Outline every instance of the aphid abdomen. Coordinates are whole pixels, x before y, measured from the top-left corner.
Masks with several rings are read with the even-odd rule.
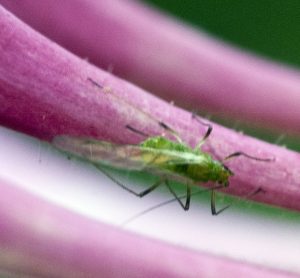
[[[208,165],[196,164],[189,164],[187,168],[187,174],[186,172],[187,177],[188,177],[196,182],[202,182],[215,181],[213,174],[209,166]]]
[[[188,171],[188,165],[186,164],[180,164],[178,165],[172,165],[171,168],[170,166],[168,170],[170,170],[175,173],[178,174],[182,175],[183,176],[188,177],[187,173]]]

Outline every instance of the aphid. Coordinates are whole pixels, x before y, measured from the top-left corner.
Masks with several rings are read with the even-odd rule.
[[[217,211],[216,208],[216,201],[215,190],[229,186],[229,179],[234,173],[223,162],[234,157],[242,156],[259,161],[271,161],[274,159],[263,159],[254,157],[242,152],[234,152],[221,161],[215,160],[207,153],[201,150],[202,145],[212,132],[212,125],[202,122],[194,113],[191,117],[199,123],[207,127],[206,133],[196,146],[192,148],[183,142],[176,132],[166,124],[157,120],[150,115],[115,95],[112,89],[110,89],[110,96],[123,105],[127,105],[136,111],[154,122],[162,128],[167,133],[175,138],[176,142],[169,139],[163,136],[157,136],[151,137],[129,125],[126,126],[127,129],[140,135],[148,138],[137,145],[123,145],[87,138],[82,138],[67,136],[58,136],[53,139],[53,145],[59,149],[68,153],[68,155],[75,156],[82,158],[92,163],[103,173],[111,179],[118,185],[127,191],[139,197],[143,197],[151,192],[164,183],[171,193],[184,210],[188,210],[190,205],[191,193],[191,187],[197,183],[211,181],[219,184],[210,188],[211,192],[211,211],[214,216],[225,210],[229,205]],[[104,170],[101,166],[108,166],[131,171],[145,171],[158,176],[160,178],[154,184],[147,189],[138,193],[125,186]],[[183,196],[177,196],[169,182],[171,180],[178,181],[186,185],[186,189],[185,202],[182,202]],[[105,88],[90,78],[86,79],[93,85],[105,92]],[[251,196],[263,190],[260,188],[246,196]]]
[[[188,210],[190,205],[191,193],[191,186],[197,183],[211,181],[219,184],[211,189],[211,212],[215,216],[226,208],[216,211],[215,198],[215,189],[224,188],[229,186],[229,178],[234,174],[223,162],[213,159],[209,154],[202,151],[201,146],[209,136],[212,130],[210,125],[204,124],[209,127],[206,133],[194,149],[185,144],[176,134],[177,142],[168,139],[162,136],[149,137],[137,145],[123,145],[86,138],[79,138],[67,136],[59,136],[54,138],[53,144],[58,148],[68,153],[92,162],[95,166],[125,190],[139,197],[145,196],[162,184],[165,184],[171,193],[176,199],[184,210]],[[151,186],[142,192],[138,193],[125,186],[115,179],[102,169],[101,165],[111,166],[116,168],[134,171],[145,171],[153,174],[159,176],[159,179]],[[186,185],[186,199],[183,203],[180,198],[176,195],[169,182],[171,180],[175,180],[181,182]],[[241,156],[260,161],[270,161],[270,159],[262,159],[251,156],[242,152],[236,152],[223,159],[226,160],[233,157]],[[130,126],[125,126],[131,131],[144,136],[146,135]],[[159,125],[167,131],[173,131],[165,124],[159,122]],[[200,123],[204,123],[194,116]],[[172,132],[173,135],[177,133]]]

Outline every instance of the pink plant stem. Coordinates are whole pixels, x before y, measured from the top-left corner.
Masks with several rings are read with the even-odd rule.
[[[28,275],[36,277],[70,277],[74,278],[83,277],[165,277],[252,277],[277,278],[294,277],[296,276],[286,273],[253,266],[236,261],[232,261],[171,246],[158,241],[147,239],[111,226],[106,225],[73,213],[67,210],[49,203],[3,180],[0,180],[0,269],[21,275]]]
[[[127,124],[150,135],[160,134],[164,131],[154,118],[167,124],[177,131],[191,146],[195,145],[205,132],[206,128],[193,119],[190,113],[169,104],[151,95],[139,88],[91,65],[86,61],[78,58],[47,39],[20,21],[4,9],[0,7],[0,28],[1,32],[0,41],[0,124],[4,125],[51,142],[55,136],[64,134],[76,136],[86,136],[119,143],[137,143],[145,138],[126,129]],[[214,131],[202,148],[220,159],[236,151],[242,151],[259,158],[274,158],[275,162],[263,162],[255,161],[242,157],[230,160],[227,165],[237,174],[231,179],[231,184],[225,192],[236,195],[243,196],[260,187],[266,192],[255,195],[253,199],[259,201],[300,211],[300,155],[294,152],[243,135],[214,124]],[[90,78],[100,83],[103,89],[96,86],[88,80]]]
[[[115,0],[106,1],[92,0],[87,1],[77,0],[61,0],[43,1],[28,0],[18,1],[0,0],[0,2],[35,28],[80,56],[86,57],[92,62],[104,68],[113,67],[115,73],[137,83],[169,100],[175,101],[178,105],[208,112],[222,116],[229,115],[255,123],[300,135],[300,74],[283,66],[249,55],[211,38],[205,34],[183,25],[135,1]]]

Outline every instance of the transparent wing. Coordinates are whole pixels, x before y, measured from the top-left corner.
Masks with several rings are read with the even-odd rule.
[[[102,141],[84,138],[71,137],[67,136],[56,136],[52,142],[53,145],[59,149],[68,153],[69,154],[97,163],[114,167],[123,169],[134,170],[138,170],[144,167],[145,162],[142,160],[140,152],[140,147],[132,145],[120,145]]]
[[[164,166],[168,164],[176,165],[179,164],[186,164],[199,163],[201,157],[174,151],[154,149],[155,148],[147,148],[137,145],[121,145],[108,142],[91,139],[66,136],[56,136],[52,142],[55,147],[72,155],[88,160],[92,162],[110,166],[122,169],[135,170],[139,171],[141,170],[161,176],[163,175],[173,179],[180,180],[184,182],[189,181],[188,179],[180,175],[165,169]]]

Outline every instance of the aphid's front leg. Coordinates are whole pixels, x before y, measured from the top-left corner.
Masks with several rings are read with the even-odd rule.
[[[153,191],[159,186],[165,182],[165,178],[160,179],[151,186],[145,190],[141,192],[136,192],[133,190],[129,188],[116,179],[101,167],[99,165],[95,164],[94,164],[97,169],[99,170],[106,176],[114,182],[123,189],[132,194],[138,197],[143,197]]]
[[[200,148],[203,143],[204,143],[211,133],[213,129],[212,125],[209,124],[204,122],[201,120],[199,118],[195,113],[192,113],[192,118],[194,119],[201,124],[207,127],[208,127],[208,128],[205,134],[198,143],[195,148],[195,150]]]
[[[235,203],[237,203],[244,199],[250,198],[251,197],[261,192],[266,192],[260,187],[258,188],[252,192],[251,192],[248,194],[233,201],[232,202],[221,209],[217,211],[216,208],[216,193],[214,189],[212,190],[211,195],[211,209],[212,215],[217,215],[221,213],[230,207]]]
[[[231,206],[231,204],[224,207],[218,211],[216,209],[216,193],[214,189],[211,192],[211,211],[212,215],[217,215],[219,214]]]
[[[190,205],[191,193],[191,186],[188,184],[186,184],[186,190],[187,188],[186,197],[185,205],[181,200],[181,199],[175,192],[170,185],[168,180],[165,180],[166,186],[167,186],[169,190],[175,198],[179,203],[182,208],[186,211],[189,210]]]

